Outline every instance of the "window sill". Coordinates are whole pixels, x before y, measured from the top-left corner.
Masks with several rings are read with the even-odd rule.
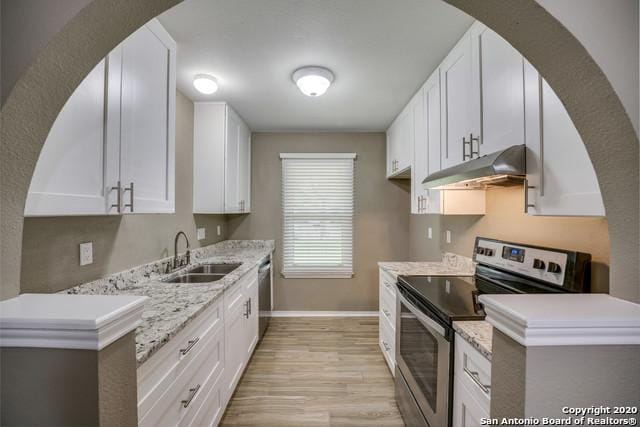
[[[328,274],[330,273],[325,274],[311,273],[306,274],[298,273],[281,273],[283,278],[292,279],[349,279],[353,278],[354,274],[352,273],[342,274],[344,273],[336,274]]]

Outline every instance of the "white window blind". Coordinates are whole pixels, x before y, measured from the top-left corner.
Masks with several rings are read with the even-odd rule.
[[[354,160],[356,155],[352,153],[325,154],[281,153],[282,162],[283,240],[283,276],[293,278],[334,278],[353,277],[353,258],[352,253],[353,239],[354,193]]]

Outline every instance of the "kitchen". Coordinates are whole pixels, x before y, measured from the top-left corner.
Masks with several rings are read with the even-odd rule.
[[[534,363],[564,351],[544,372],[570,372],[566,360],[617,366],[637,365],[638,314],[636,306],[622,300],[637,301],[637,275],[619,248],[634,244],[630,229],[622,245],[598,170],[559,96],[519,52],[489,28],[446,3],[409,1],[402,7],[382,2],[364,9],[360,2],[327,5],[281,1],[239,4],[191,0],[178,5],[146,24],[97,63],[52,124],[25,197],[19,292],[2,297],[3,404],[3,424],[11,425],[22,416],[68,416],[62,424],[74,424],[82,415],[59,411],[79,396],[70,389],[84,390],[84,424],[192,425],[226,424],[315,425],[339,424],[476,425],[487,416],[544,416],[557,409],[537,390],[553,386],[567,403],[584,404],[574,392],[600,380],[587,375],[584,384],[560,391],[571,375],[543,380]],[[466,288],[490,268],[555,292],[570,282],[607,298],[594,305],[563,304],[557,320],[548,312],[547,336],[556,328],[573,337],[573,345],[530,340],[540,311],[518,306],[520,317],[531,321],[521,331],[499,314],[516,309],[494,292],[464,297],[464,322],[477,326],[458,344],[464,330],[450,326],[448,368],[438,373],[436,405],[414,384],[398,389],[397,365],[406,382],[408,363],[399,362],[402,311],[398,289],[412,290],[399,276],[456,277],[437,288]],[[51,397],[35,374],[25,382],[26,359],[47,372],[43,359],[66,366],[65,348],[90,371],[63,375],[69,391]],[[606,338],[567,329],[568,317],[586,314],[565,305],[612,311]],[[627,402],[596,400],[588,404],[632,405],[638,379],[629,375],[624,386],[609,379],[597,383]],[[608,19],[632,34],[637,59],[637,6],[623,1]],[[128,391],[115,393],[81,381],[97,374],[86,359],[98,355],[98,372],[110,372]],[[322,96],[305,96],[305,76],[320,79]],[[597,330],[607,318],[580,318],[584,328]],[[27,395],[47,403],[41,412],[21,403]],[[544,267],[544,272],[513,270],[521,260]],[[219,89],[211,95],[196,92],[195,79]],[[478,365],[461,378],[458,357]],[[101,353],[123,350],[119,367]],[[27,12],[3,1],[3,20],[13,12]],[[624,370],[611,368],[592,375],[624,375]],[[86,421],[104,413],[122,421]],[[633,121],[636,111],[616,86]],[[296,221],[301,208],[315,225]],[[389,33],[379,32],[372,22],[385,22]],[[262,341],[259,326],[272,317]],[[441,189],[464,181],[467,189]],[[122,326],[115,336],[102,326]],[[638,148],[621,153],[633,160]],[[64,303],[69,298],[81,298],[87,303]],[[596,5],[583,13],[603,13]],[[555,299],[535,305],[553,307]],[[24,383],[12,398],[15,382]],[[597,350],[615,346],[606,356]],[[339,207],[327,213],[322,204]],[[115,416],[108,407],[122,408]]]

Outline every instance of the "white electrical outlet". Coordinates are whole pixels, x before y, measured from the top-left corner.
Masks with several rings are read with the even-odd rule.
[[[217,236],[221,236],[221,226],[219,225],[217,225]]]
[[[428,231],[427,235],[428,239],[432,239],[433,235],[433,232],[432,227],[428,227],[428,228],[427,232]]]
[[[451,232],[450,230],[446,230],[446,243],[451,243]]]
[[[81,266],[88,265],[93,263],[92,244],[92,242],[85,242],[87,243],[82,243],[79,245],[80,251],[80,264]]]
[[[206,229],[204,228],[197,228],[197,240],[204,240],[206,237]]]

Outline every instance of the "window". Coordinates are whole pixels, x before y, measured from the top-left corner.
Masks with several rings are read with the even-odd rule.
[[[290,278],[339,278],[352,277],[353,273],[352,250],[353,240],[354,188],[354,160],[356,155],[352,153],[302,154],[281,153],[282,162],[283,236],[283,276]]]

